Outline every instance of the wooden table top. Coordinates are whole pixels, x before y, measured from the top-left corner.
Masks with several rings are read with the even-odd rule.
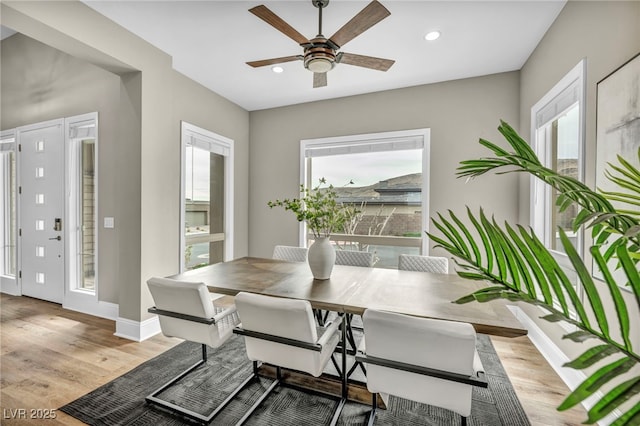
[[[220,263],[174,275],[169,278],[195,282],[204,282],[210,291],[233,296],[242,291],[274,296],[308,300],[315,308],[361,315],[367,307],[416,316],[472,323],[477,332],[508,337],[524,336],[527,332],[506,306],[505,301],[499,300],[483,303],[473,302],[460,305],[451,302],[483,287],[482,283],[461,278],[455,275],[336,265],[329,280],[315,280],[307,264],[260,258],[245,257],[233,261]]]

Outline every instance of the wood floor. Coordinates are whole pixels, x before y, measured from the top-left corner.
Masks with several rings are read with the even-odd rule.
[[[57,409],[168,349],[181,341],[159,335],[140,343],[134,342],[114,336],[115,322],[62,309],[59,305],[25,297],[16,297],[0,294],[1,319],[0,324],[0,425],[79,425],[83,423],[61,412]],[[579,407],[563,413],[557,412],[555,408],[569,391],[526,337],[514,338],[492,338],[496,349],[533,426],[577,425],[587,418],[585,411]],[[30,417],[56,417],[47,420]]]

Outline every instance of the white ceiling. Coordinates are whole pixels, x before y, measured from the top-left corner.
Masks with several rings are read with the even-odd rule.
[[[496,73],[520,69],[565,4],[565,0],[543,1],[420,1],[380,0],[391,15],[342,47],[341,51],[396,60],[389,71],[383,72],[339,63],[328,75],[328,87],[313,89],[312,73],[304,68],[301,60],[283,64],[284,72],[276,75],[269,67],[253,68],[244,63],[249,61],[301,54],[303,49],[292,40],[249,12],[250,8],[262,3],[309,39],[317,35],[318,15],[310,0],[272,1],[210,1],[84,1],[92,8],[172,56],[175,69],[249,111],[313,101]],[[368,4],[368,0],[332,0],[323,13],[323,34],[329,37]],[[442,37],[434,42],[426,42],[423,35],[432,30],[442,31]]]

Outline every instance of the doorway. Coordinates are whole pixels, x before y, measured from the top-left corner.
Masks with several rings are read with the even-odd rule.
[[[3,291],[7,288],[16,289],[10,294],[23,295],[62,304],[72,309],[86,311],[93,303],[97,303],[97,112],[23,126],[13,130],[12,151],[3,154],[3,178],[15,175],[16,179],[3,179],[3,202],[1,223],[9,226],[3,233]],[[6,285],[5,281],[13,281],[13,286]],[[14,233],[18,239],[10,239]]]
[[[18,182],[18,227],[19,277],[21,281],[23,295],[62,304],[64,294],[65,244],[63,231],[64,205],[64,120],[60,119],[19,128],[17,132],[19,177]]]

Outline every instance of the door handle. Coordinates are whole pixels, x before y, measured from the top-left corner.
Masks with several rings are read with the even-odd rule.
[[[49,240],[54,240],[61,241],[61,236],[56,236],[58,237],[49,238]]]

